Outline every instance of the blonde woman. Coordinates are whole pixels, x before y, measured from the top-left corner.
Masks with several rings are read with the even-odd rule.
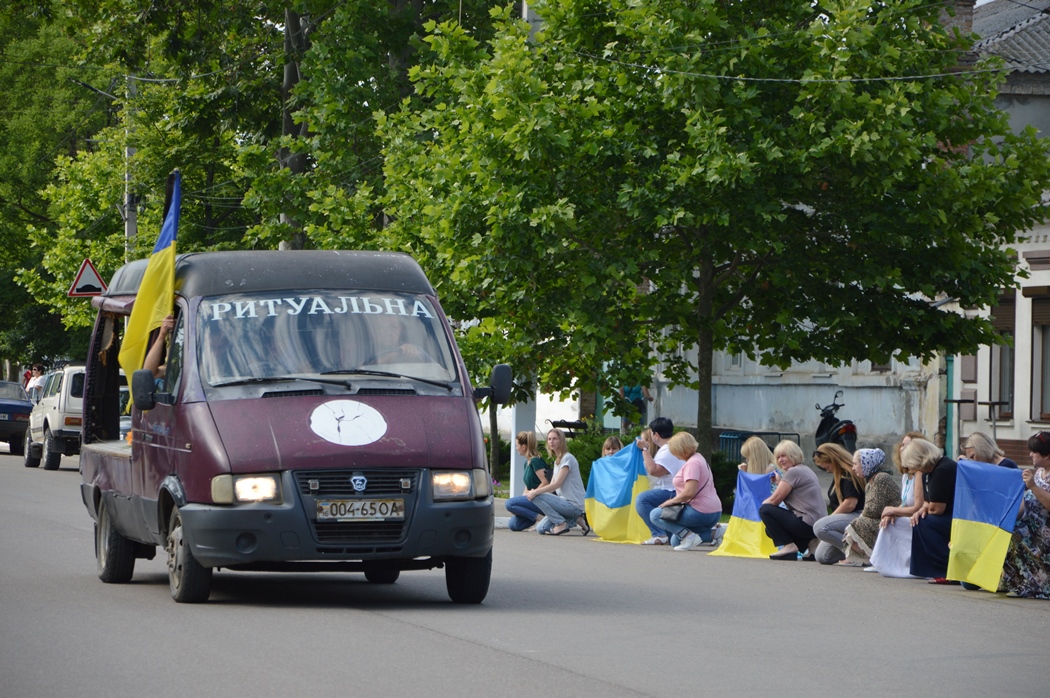
[[[711,470],[703,456],[697,452],[697,442],[689,432],[679,432],[671,437],[668,443],[669,452],[685,462],[673,478],[674,496],[655,507],[650,514],[650,521],[652,525],[669,533],[672,538],[677,536],[679,543],[674,549],[678,551],[687,551],[703,543],[717,544],[713,529],[718,523],[722,514],[722,505],[716,491]],[[661,517],[666,508],[674,505],[685,505],[676,520],[669,520]]]
[[[1017,470],[1018,466],[1013,460],[1009,459],[992,438],[983,432],[973,432],[963,444],[962,451],[966,459],[987,463]]]
[[[556,428],[550,430],[547,435],[547,450],[554,458],[552,481],[547,484],[526,492],[525,497],[542,511],[544,518],[537,527],[537,532],[541,534],[560,535],[566,533],[575,525],[580,525],[584,536],[590,531],[584,512],[584,500],[586,495],[577,460],[568,450],[564,432]]]
[[[516,434],[515,447],[519,455],[526,459],[523,478],[527,492],[550,483],[550,474],[547,464],[539,455],[535,433],[530,431],[523,431]],[[507,528],[513,531],[525,531],[543,519],[543,512],[525,495],[509,498],[504,506],[512,516]]]
[[[814,464],[832,475],[832,482],[827,492],[831,513],[823,516],[814,523],[814,534],[820,541],[814,553],[816,560],[821,564],[833,564],[845,559],[847,547],[844,541],[844,534],[847,526],[860,516],[865,504],[865,482],[853,471],[853,455],[840,445],[824,443],[813,454]]]
[[[602,449],[602,457],[614,455],[620,451],[623,447],[621,440],[616,436],[610,436],[604,441]]]
[[[798,444],[785,439],[774,448],[774,459],[784,475],[776,478],[777,488],[761,505],[759,514],[768,535],[776,545],[782,546],[780,552],[770,555],[773,560],[796,560],[799,552],[807,548],[811,551],[805,560],[815,560],[813,553],[819,541],[814,537],[813,524],[826,514],[827,510],[816,474],[803,463],[804,455]],[[787,508],[779,507],[782,502]]]
[[[953,516],[957,466],[956,462],[944,456],[940,448],[922,439],[915,439],[903,448],[901,458],[904,467],[921,472],[924,504],[911,518],[912,536],[910,572],[913,576],[929,578],[935,583],[946,583],[950,536]]]
[[[740,453],[744,460],[737,468],[742,471],[752,474],[766,474],[776,472],[777,468],[773,454],[763,439],[757,436],[752,436],[744,442],[740,449]]]
[[[886,577],[897,578],[910,578],[911,543],[912,531],[910,517],[921,509],[924,501],[922,487],[916,487],[918,472],[905,467],[901,460],[900,451],[914,439],[923,439],[924,435],[918,432],[908,432],[893,450],[893,460],[902,477],[901,482],[901,499],[899,505],[885,507],[882,512],[879,532],[871,556],[872,570]]]

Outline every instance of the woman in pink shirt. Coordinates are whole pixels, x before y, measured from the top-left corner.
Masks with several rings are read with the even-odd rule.
[[[718,523],[722,514],[722,505],[715,489],[712,472],[705,459],[697,451],[697,442],[689,432],[679,432],[671,437],[667,445],[671,454],[685,462],[673,479],[675,496],[662,503],[651,512],[650,519],[653,525],[679,538],[679,543],[674,549],[678,551],[686,551],[705,543],[718,545],[713,529]],[[685,505],[676,520],[669,520],[661,516],[667,507],[677,504]]]

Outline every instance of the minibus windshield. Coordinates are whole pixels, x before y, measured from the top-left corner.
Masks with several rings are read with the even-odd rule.
[[[202,299],[199,314],[199,361],[202,379],[210,386],[239,383],[258,378],[306,378],[337,374],[352,378],[355,372],[374,378],[383,376],[415,378],[428,383],[453,383],[456,379],[455,361],[439,314],[426,297],[408,294],[328,290],[237,294]]]

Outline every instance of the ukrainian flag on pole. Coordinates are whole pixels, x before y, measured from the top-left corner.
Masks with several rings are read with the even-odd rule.
[[[597,459],[592,464],[586,492],[585,507],[588,521],[598,537],[606,541],[634,543],[640,543],[651,536],[649,528],[635,510],[634,501],[638,494],[650,488],[644,465],[641,450],[631,443],[615,454]]]
[[[129,379],[134,371],[142,369],[146,353],[150,333],[160,326],[165,317],[173,313],[174,297],[174,275],[176,252],[175,240],[179,221],[181,198],[180,174],[177,170],[169,176],[165,216],[161,231],[145,270],[125,333],[118,360]]]
[[[950,580],[965,581],[992,592],[997,590],[1010,541],[1025,488],[1020,471],[974,461],[960,460],[958,464],[947,576]]]
[[[709,556],[727,556],[757,558],[767,558],[778,549],[765,532],[765,528],[759,516],[759,508],[764,500],[771,494],[771,474],[756,475],[740,471],[738,475],[733,511],[721,545]]]

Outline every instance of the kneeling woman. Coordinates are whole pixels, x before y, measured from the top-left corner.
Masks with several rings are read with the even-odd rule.
[[[1023,500],[1022,511],[1014,530],[1004,565],[999,590],[1027,598],[1050,599],[1050,433],[1041,430],[1027,441],[1034,468],[1023,470],[1022,474],[1026,489]]]
[[[924,501],[921,509],[912,516],[912,552],[910,572],[913,576],[930,578],[943,584],[947,572],[957,469],[956,462],[944,456],[940,448],[923,439],[914,439],[902,450],[902,465],[906,468],[921,472]]]
[[[715,543],[713,529],[718,523],[722,514],[722,505],[715,489],[712,472],[704,457],[697,452],[697,442],[689,432],[679,432],[669,439],[668,449],[672,455],[685,462],[673,479],[675,495],[652,510],[650,520],[654,526],[679,537],[679,544],[673,549],[684,552],[703,543]],[[668,520],[660,516],[671,505],[684,505],[677,520]]]
[[[530,491],[550,483],[546,462],[539,456],[534,432],[520,431],[516,437],[516,451],[526,460],[523,477],[526,494]],[[543,519],[544,514],[525,494],[507,499],[505,507],[512,515],[508,528],[513,531],[522,531],[528,529]]]
[[[781,551],[770,556],[771,559],[795,560],[799,551],[808,548],[811,553],[804,559],[813,560],[818,541],[814,535],[813,524],[828,513],[816,474],[807,466],[803,464],[804,456],[800,446],[793,441],[783,440],[773,450],[778,467],[785,473],[777,479],[777,486],[771,496],[764,501],[758,513],[765,526],[766,532],[775,544],[782,547]],[[787,508],[779,507],[782,502]]]
[[[562,535],[576,524],[580,525],[584,536],[590,531],[584,512],[584,500],[586,496],[577,460],[568,450],[565,435],[560,429],[551,429],[547,435],[547,450],[554,458],[552,482],[529,491],[525,496],[542,511],[545,517],[536,528],[539,534]]]

